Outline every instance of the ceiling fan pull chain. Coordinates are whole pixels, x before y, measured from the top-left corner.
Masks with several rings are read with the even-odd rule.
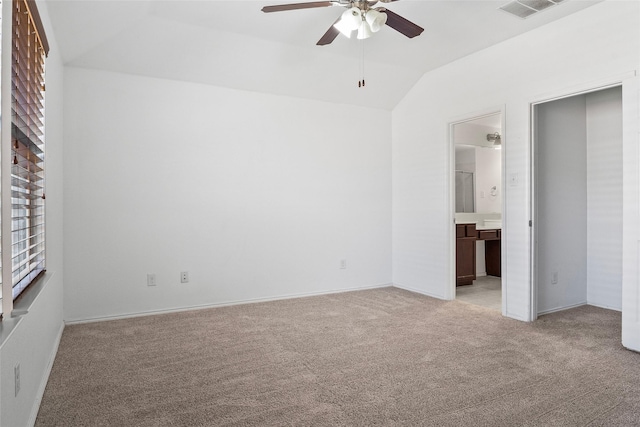
[[[359,61],[359,72],[361,76],[361,78],[358,82],[358,87],[361,88],[365,87],[364,70],[364,39],[360,40],[361,50],[361,61]]]

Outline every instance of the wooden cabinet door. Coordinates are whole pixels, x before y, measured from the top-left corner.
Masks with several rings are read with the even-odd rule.
[[[470,285],[476,278],[476,238],[456,238],[456,268],[457,276],[456,285]]]
[[[501,240],[486,240],[485,245],[486,269],[487,275],[501,277]]]

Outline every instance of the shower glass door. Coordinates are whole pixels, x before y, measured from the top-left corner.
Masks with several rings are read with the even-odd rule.
[[[474,175],[472,172],[456,171],[455,174],[455,187],[456,207],[455,212],[465,213],[469,212],[471,213],[475,211],[474,200]]]

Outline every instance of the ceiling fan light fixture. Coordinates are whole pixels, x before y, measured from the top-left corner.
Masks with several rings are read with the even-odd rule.
[[[350,38],[353,31],[346,22],[346,21],[341,19],[332,26],[338,30],[338,31],[348,38]]]
[[[352,32],[359,29],[362,22],[362,17],[360,9],[353,7],[343,12],[341,19],[333,26],[340,32],[347,37],[350,38]]]
[[[371,37],[372,33],[379,31],[384,24],[409,38],[413,38],[423,33],[425,29],[384,7],[372,8],[379,1],[386,3],[394,2],[398,0],[327,0],[325,1],[315,1],[267,6],[262,8],[262,12],[277,12],[304,9],[323,8],[331,6],[340,6],[346,8],[334,23],[317,42],[317,46],[325,46],[333,42],[340,33],[350,38],[357,29],[359,40]],[[552,2],[556,3],[567,0],[511,0],[515,3],[519,1],[540,2]]]
[[[369,26],[371,31],[375,33],[379,31],[385,24],[387,20],[387,15],[375,9],[369,9],[365,15],[365,19]]]
[[[341,21],[345,21],[345,25],[346,25],[353,30],[357,30],[362,22],[362,12],[358,7],[353,7],[343,12],[341,17]]]
[[[358,29],[357,39],[366,39],[372,36],[373,33],[370,26],[369,25],[366,21],[362,21],[362,23]]]

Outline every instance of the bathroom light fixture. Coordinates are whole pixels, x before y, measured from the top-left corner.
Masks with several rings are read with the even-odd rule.
[[[495,145],[501,145],[501,135],[498,133],[500,132],[496,132],[492,134],[487,134],[486,139],[488,140],[487,141],[495,143],[493,144]]]
[[[496,132],[492,134],[487,134],[486,139],[491,142],[492,140],[494,143],[494,145],[497,145],[501,143],[501,135],[498,133],[500,132]]]
[[[493,148],[496,149],[501,149],[501,136],[499,132],[495,132],[492,134],[487,134],[486,138],[488,142],[493,142]]]

